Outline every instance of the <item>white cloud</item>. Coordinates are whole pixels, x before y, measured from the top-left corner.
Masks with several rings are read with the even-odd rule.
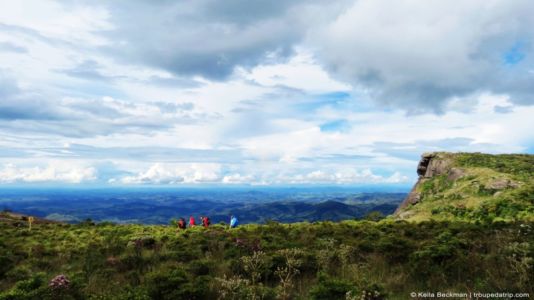
[[[113,27],[109,20],[110,14],[105,8],[93,5],[94,6],[77,5],[69,6],[56,2],[50,1],[27,0],[2,3],[0,14],[0,19],[4,24],[14,25],[31,29],[42,34],[46,37],[61,40],[75,44],[80,43],[100,46],[108,42],[98,34],[99,31],[112,29]]]
[[[223,177],[222,182],[222,183],[229,184],[251,184],[255,182],[256,181],[254,176],[250,175],[243,175],[236,173],[232,174],[230,174]]]
[[[161,184],[198,183],[213,183],[221,180],[220,173],[221,166],[218,164],[167,164],[157,163],[152,165],[149,169],[132,176],[126,176],[118,179],[114,179],[110,182],[115,182],[119,181],[125,184]]]
[[[369,169],[358,170],[350,168],[338,169],[331,169],[327,171],[318,170],[309,172],[299,168],[285,168],[282,166],[276,166],[273,174],[268,174],[259,170],[248,170],[252,173],[229,173],[222,175],[222,166],[213,164],[183,164],[177,165],[157,163],[151,166],[148,170],[140,172],[133,176],[125,176],[121,178],[113,178],[108,182],[112,183],[135,184],[168,184],[172,185],[181,184],[200,184],[204,183],[219,184],[275,185],[283,184],[365,184],[374,183],[378,184],[401,183],[407,183],[412,179],[399,172],[395,172],[388,176],[377,175]]]
[[[45,167],[20,167],[13,164],[6,164],[0,171],[0,183],[52,183],[56,182],[71,183],[80,183],[89,181],[93,181],[97,179],[97,171],[94,167],[72,166],[71,164],[60,162],[56,162]]]
[[[267,86],[285,86],[313,93],[320,93],[334,91],[349,91],[353,88],[350,85],[339,82],[331,78],[329,74],[314,60],[312,54],[303,49],[299,49],[296,54],[288,62],[284,63],[269,65],[261,65],[257,66],[248,72],[243,70],[241,75],[262,85]]]
[[[295,184],[314,184],[318,183],[323,184],[366,184],[373,183],[377,184],[382,183],[405,183],[410,182],[410,178],[404,176],[397,172],[388,177],[374,174],[370,169],[364,169],[360,171],[353,169],[338,170],[340,171],[327,172],[319,170],[313,171],[306,174],[300,174],[286,178],[279,178],[280,182],[287,182]]]
[[[155,164],[146,171],[138,174],[134,176],[127,176],[121,179],[122,183],[129,184],[143,184],[147,183],[162,184],[172,184],[177,183],[185,181],[179,170],[170,170],[166,168],[160,164]]]
[[[532,77],[524,67],[532,64],[532,47],[520,46],[523,40],[530,44],[534,36],[531,30],[534,24],[529,12],[534,9],[534,3],[528,0],[510,1],[503,0],[493,1],[478,0],[455,3],[446,0],[434,1],[424,1],[402,0],[393,2],[385,0],[359,0],[327,26],[310,33],[309,42],[317,47],[320,61],[324,62],[328,70],[366,92],[379,103],[414,112],[434,111],[443,112],[447,101],[456,96],[465,96],[480,91],[510,94],[514,102],[532,103]],[[523,53],[525,61],[513,68],[506,68],[505,54],[515,47],[521,47],[515,51]]]

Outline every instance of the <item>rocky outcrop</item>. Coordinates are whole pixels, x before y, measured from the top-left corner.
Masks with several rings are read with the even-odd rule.
[[[420,193],[417,192],[417,187],[420,183],[421,185],[422,178],[419,178],[419,179],[406,198],[399,206],[396,210],[394,215],[398,215],[401,211],[403,209],[411,205],[415,204],[419,202],[421,197]]]
[[[435,152],[423,154],[417,166],[417,173],[419,177],[414,187],[396,210],[393,217],[398,220],[416,221],[435,220],[460,220],[465,221],[497,219],[504,220],[517,220],[518,216],[526,220],[534,220],[532,212],[532,197],[534,189],[534,155],[516,154],[486,154],[478,152]]]
[[[455,180],[464,176],[465,172],[459,168],[454,168],[450,154],[446,153],[423,153],[417,167],[417,174],[419,175],[419,179],[403,202],[399,206],[395,212],[395,214],[399,216],[400,212],[405,208],[411,205],[418,203],[421,199],[421,195],[418,191],[420,185],[430,178],[441,175],[446,174],[449,180]]]
[[[420,177],[429,178],[440,175],[444,174],[448,174],[451,170],[452,161],[447,154],[441,153],[424,153],[422,156],[417,169]]]
[[[432,153],[424,153],[421,157],[421,159],[418,165],[417,169],[417,173],[420,177],[424,177],[426,173],[431,160],[434,156],[434,154]]]
[[[516,182],[505,178],[498,178],[486,184],[485,189],[498,191],[501,190],[509,188],[517,188],[520,184]]]
[[[447,179],[451,181],[457,180],[465,175],[465,171],[459,168],[451,168],[448,172],[448,174]]]

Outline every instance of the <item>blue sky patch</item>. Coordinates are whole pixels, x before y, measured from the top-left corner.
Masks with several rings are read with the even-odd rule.
[[[525,44],[526,43],[522,41],[518,41],[507,51],[504,53],[503,58],[504,64],[510,66],[518,64],[520,62],[525,59],[526,55],[524,51]]]
[[[319,108],[326,106],[330,106],[335,108],[339,108],[341,106],[346,105],[347,101],[352,96],[346,92],[333,92],[331,93],[327,93],[318,95],[307,101],[306,102],[297,104],[296,108],[300,111],[307,112],[311,112],[316,110]]]
[[[320,130],[323,132],[345,132],[349,131],[351,127],[350,123],[346,120],[336,120],[334,121],[328,122],[321,125],[320,126]]]

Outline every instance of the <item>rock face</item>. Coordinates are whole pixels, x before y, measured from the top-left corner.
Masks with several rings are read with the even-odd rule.
[[[422,156],[417,168],[417,173],[420,177],[425,176],[426,173],[431,160],[434,155],[433,153],[424,153]]]
[[[417,191],[419,186],[425,182],[429,178],[440,175],[447,174],[448,179],[455,180],[463,176],[465,174],[461,169],[452,167],[452,160],[444,153],[424,153],[422,155],[417,168],[417,173],[419,176],[418,180],[407,197],[399,206],[395,212],[396,215],[399,215],[402,209],[419,202],[422,196]]]
[[[440,175],[444,174],[448,174],[451,169],[451,163],[452,165],[451,159],[447,158],[444,154],[440,153],[424,153],[419,163],[417,170],[420,177],[429,178]]]
[[[401,212],[402,209],[411,205],[418,203],[420,200],[421,195],[417,192],[416,191],[417,185],[421,184],[422,178],[419,178],[419,179],[406,198],[399,206],[396,210],[394,214],[397,215]]]

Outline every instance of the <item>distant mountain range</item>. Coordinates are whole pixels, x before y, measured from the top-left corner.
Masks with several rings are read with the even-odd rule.
[[[400,201],[405,195],[398,195],[397,199],[387,203],[374,203],[376,202],[347,204],[340,202],[331,200],[317,203],[295,202],[274,202],[256,205],[252,204],[246,205],[242,207],[236,207],[232,209],[225,209],[226,213],[212,213],[212,219],[217,222],[222,221],[227,221],[229,214],[234,214],[240,217],[240,220],[245,223],[263,223],[269,220],[273,220],[286,223],[305,221],[311,222],[328,220],[333,221],[337,221],[351,219],[359,219],[373,211],[378,211],[384,215],[388,215],[394,212]]]
[[[230,215],[236,215],[242,223],[263,223],[270,220],[282,222],[317,221],[327,220],[336,221],[362,218],[374,210],[386,215],[393,213],[401,201],[406,197],[406,193],[364,193],[344,190],[340,191],[281,190],[271,191],[219,191],[215,190],[181,191],[142,191],[141,192],[121,191],[112,191],[108,192],[96,191],[71,192],[42,193],[38,196],[19,191],[0,198],[0,208],[57,221],[76,223],[89,218],[95,221],[108,221],[120,223],[167,224],[170,220],[191,215],[197,218],[203,215],[210,216],[212,223],[228,222]]]

